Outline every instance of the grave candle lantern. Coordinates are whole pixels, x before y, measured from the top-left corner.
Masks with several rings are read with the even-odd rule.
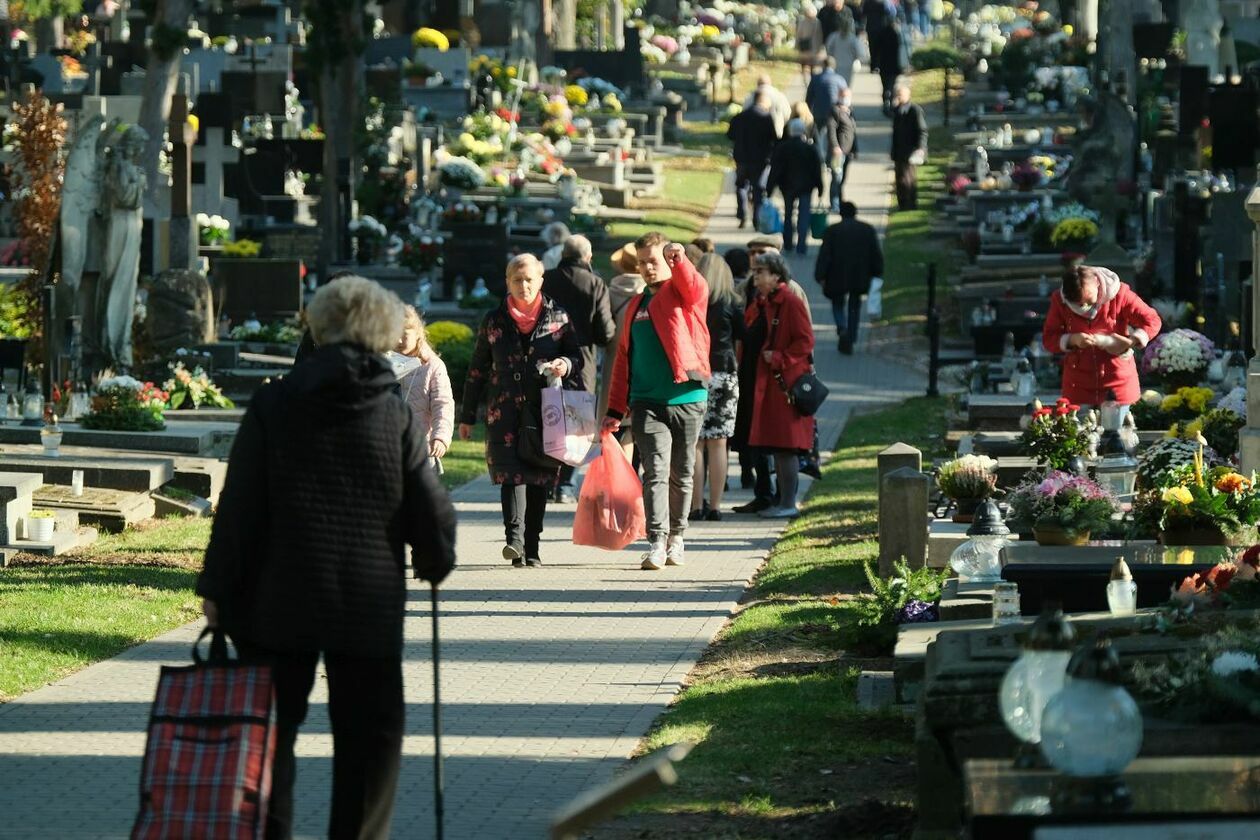
[[[1140,751],[1143,737],[1143,720],[1137,704],[1121,684],[1119,660],[1108,639],[1103,638],[1075,653],[1071,658],[1063,688],[1046,704],[1042,721],[1042,752],[1053,767],[1069,778],[1055,787],[1052,794],[1052,807],[1060,811],[1124,810],[1132,799],[1120,775]]]
[[[959,576],[962,582],[991,582],[999,580],[1001,571],[1000,552],[1008,540],[1010,531],[1003,521],[999,507],[992,499],[985,499],[977,509],[971,525],[966,532],[968,539],[952,552],[949,562],[950,566]]]
[[[1044,763],[1039,748],[1042,737],[1042,713],[1048,701],[1062,689],[1075,635],[1074,631],[1057,603],[1047,601],[1042,612],[1031,628],[1020,655],[1004,676],[999,692],[999,705],[1004,723],[1021,744],[1015,760],[1017,767],[1035,767]]]

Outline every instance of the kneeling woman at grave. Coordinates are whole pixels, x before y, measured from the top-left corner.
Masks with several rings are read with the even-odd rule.
[[[543,262],[529,253],[514,257],[507,266],[506,279],[508,295],[500,306],[486,315],[480,327],[463,394],[459,431],[461,439],[470,440],[480,404],[486,402],[486,457],[492,482],[500,485],[505,538],[502,556],[514,565],[541,566],[539,547],[548,494],[558,475],[558,463],[544,455],[541,434],[541,390],[550,375],[566,380],[566,387],[580,387],[580,349],[567,313],[543,294]]]
[[[1159,315],[1110,269],[1075,264],[1065,271],[1061,288],[1051,294],[1050,307],[1043,328],[1043,344],[1051,353],[1066,353],[1063,363],[1062,396],[1083,407],[1096,407],[1111,398],[1126,407],[1139,400],[1141,392],[1133,350],[1142,350],[1160,331],[1162,324]]]

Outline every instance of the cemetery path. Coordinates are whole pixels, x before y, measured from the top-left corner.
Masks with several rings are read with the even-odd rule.
[[[613,554],[570,545],[573,506],[556,507],[548,514],[541,569],[512,569],[498,557],[502,535],[497,491],[484,477],[458,490],[460,566],[441,593],[447,836],[454,838],[544,837],[550,817],[576,794],[611,778],[683,684],[685,677],[724,623],[777,537],[783,524],[731,514],[721,523],[699,522],[689,531],[687,565],[652,573],[638,569],[638,549]],[[198,625],[186,626],[0,707],[0,838],[123,838],[135,812],[145,725],[160,664],[184,664]],[[413,840],[433,836],[430,622],[428,589],[411,584],[406,631],[407,728],[393,836]],[[821,413],[823,442],[833,444],[852,410],[921,393],[922,375],[876,357],[837,355],[829,305],[812,280],[812,255],[792,262],[811,298],[818,334],[817,365],[833,394]],[[325,835],[333,751],[322,679],[313,692],[310,715],[298,743],[297,836]],[[863,156],[851,169],[847,191],[868,220],[881,225],[888,192],[887,123],[879,114],[878,78],[863,73],[855,86]],[[736,230],[729,177],[709,231],[721,250],[746,242],[748,232]],[[735,490],[727,504],[740,504],[749,494]]]

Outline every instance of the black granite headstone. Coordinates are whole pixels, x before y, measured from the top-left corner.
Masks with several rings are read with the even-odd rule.
[[[505,274],[508,257],[508,232],[505,225],[474,224],[450,224],[444,240],[444,258],[443,281],[449,295],[458,276],[463,278],[466,289],[471,290],[477,277],[485,278],[487,288],[495,295],[502,296],[506,291]]]

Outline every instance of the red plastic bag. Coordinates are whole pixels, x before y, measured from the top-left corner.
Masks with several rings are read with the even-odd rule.
[[[619,550],[631,543],[646,536],[646,517],[640,480],[624,450],[611,434],[605,432],[601,438],[601,452],[591,464],[582,485],[573,530],[573,544],[593,546],[609,550]]]

